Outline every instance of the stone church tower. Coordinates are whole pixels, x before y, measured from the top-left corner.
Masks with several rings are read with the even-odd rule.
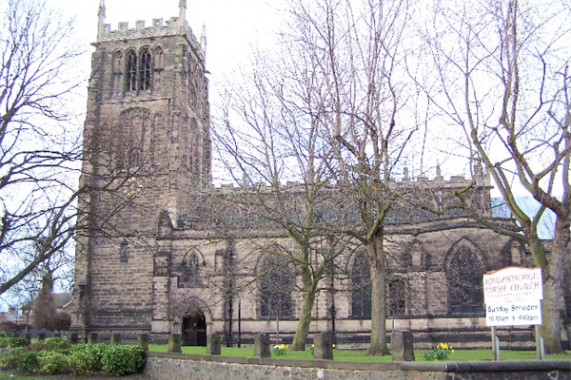
[[[179,1],[179,15],[168,20],[154,19],[149,27],[142,21],[137,21],[134,28],[121,21],[115,31],[105,22],[105,3],[101,0],[98,16],[99,20],[88,90],[87,114],[84,129],[84,166],[80,186],[89,190],[80,196],[74,298],[77,307],[73,324],[84,332],[121,329],[150,332],[154,311],[161,308],[153,297],[153,287],[160,285],[153,283],[154,253],[161,249],[155,240],[161,211],[166,212],[176,222],[179,208],[191,194],[211,184],[211,147],[209,129],[208,81],[205,75],[205,35],[197,40],[186,20],[186,0]],[[173,224],[168,217],[167,224]]]

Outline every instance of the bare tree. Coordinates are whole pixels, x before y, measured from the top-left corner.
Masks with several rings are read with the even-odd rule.
[[[497,231],[525,241],[529,247],[536,265],[543,269],[544,285],[544,304],[542,332],[548,352],[561,352],[561,327],[563,276],[570,240],[571,192],[569,180],[571,152],[570,78],[568,69],[570,52],[567,42],[571,36],[568,24],[569,10],[568,3],[555,1],[540,4],[528,1],[486,1],[475,3],[455,2],[449,5],[439,1],[431,3],[433,16],[427,21],[424,32],[429,64],[423,85],[432,105],[445,124],[458,128],[463,133],[456,136],[460,153],[470,160],[480,160],[493,179],[521,232],[501,228],[476,212],[471,214]],[[549,255],[539,236],[538,225],[547,208],[556,215],[553,244]],[[517,198],[519,192],[532,197],[541,205],[537,212],[526,210]],[[458,190],[457,195],[467,204],[464,192]]]
[[[31,311],[32,319],[32,324],[35,328],[42,329],[53,330],[56,328],[57,320],[57,311],[52,292],[53,290],[53,280],[49,274],[46,274],[42,281],[42,287],[38,295],[33,302]]]
[[[298,41],[300,51],[305,51],[312,66],[311,71],[323,86],[317,90],[320,101],[319,121],[334,152],[330,167],[336,171],[339,191],[351,199],[353,218],[345,221],[344,229],[347,235],[357,240],[366,248],[371,280],[371,339],[368,354],[375,355],[388,353],[386,334],[386,277],[387,273],[384,229],[385,219],[402,192],[393,180],[405,156],[407,144],[416,128],[414,118],[401,124],[398,116],[412,96],[400,73],[399,62],[408,54],[403,43],[405,29],[410,13],[409,2],[375,1],[349,2],[323,0],[309,4],[296,0],[293,12],[299,26],[292,40]]]
[[[295,351],[304,349],[315,299],[329,267],[344,250],[346,238],[339,234],[333,234],[333,220],[328,216],[338,199],[330,185],[329,169],[324,158],[331,154],[331,149],[319,127],[316,112],[319,100],[314,97],[310,74],[297,62],[305,57],[288,51],[272,62],[265,57],[263,65],[255,65],[253,75],[243,75],[250,80],[227,92],[224,107],[225,118],[217,124],[214,132],[216,143],[221,153],[221,158],[236,182],[243,186],[229,200],[236,205],[228,207],[236,211],[236,219],[228,221],[230,228],[252,231],[249,235],[254,243],[260,231],[272,230],[288,236],[294,243],[293,247],[278,244],[257,247],[266,254],[278,256],[299,273],[302,302],[299,319],[292,346]],[[292,285],[297,287],[297,282],[292,280]]]
[[[76,78],[70,77],[69,73],[79,53],[71,42],[72,24],[48,8],[43,1],[9,0],[0,6],[0,46],[0,147],[0,200],[1,204],[0,255],[3,263],[0,273],[0,296],[24,279],[42,263],[54,256],[64,254],[72,239],[75,213],[77,168],[81,153],[78,130],[70,129],[73,114],[69,112],[66,101],[80,82]]]

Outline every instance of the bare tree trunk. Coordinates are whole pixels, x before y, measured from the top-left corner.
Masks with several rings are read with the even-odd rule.
[[[384,254],[383,237],[382,233],[376,233],[367,248],[370,272],[371,290],[371,334],[370,345],[368,349],[368,355],[374,356],[379,355],[384,355],[390,353],[387,347],[386,314],[386,259]]]
[[[311,320],[311,315],[315,299],[315,292],[310,283],[309,285],[309,289],[303,292],[303,296],[302,307],[300,313],[296,331],[294,337],[292,344],[292,350],[298,350],[300,351],[305,349],[305,343],[309,329],[309,327]]]
[[[547,268],[547,273],[543,273],[544,279],[544,288],[543,321],[541,330],[541,334],[545,342],[545,346],[548,353],[562,353],[561,337],[562,319],[561,315],[563,292],[562,286],[564,273],[565,255],[568,254],[568,247],[570,239],[569,222],[567,219],[557,217],[555,228],[555,237],[552,244],[550,264]]]

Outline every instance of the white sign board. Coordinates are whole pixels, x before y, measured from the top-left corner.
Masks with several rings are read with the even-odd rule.
[[[486,326],[535,325],[539,325],[542,323],[541,306],[541,301],[543,298],[543,289],[541,268],[508,267],[492,272],[486,273],[483,280],[484,284],[484,297],[486,308]]]
[[[486,304],[486,326],[501,326],[524,325],[536,325],[541,324],[542,319],[541,308],[541,304],[540,300],[533,300],[529,302],[522,302],[499,304]]]
[[[539,300],[543,299],[543,292],[541,268],[508,267],[495,271],[484,274],[484,299],[486,304],[502,303],[520,300],[524,301],[533,300]]]

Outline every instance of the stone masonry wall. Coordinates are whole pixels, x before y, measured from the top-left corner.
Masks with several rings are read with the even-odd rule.
[[[571,380],[571,362],[565,361],[490,362],[470,362],[458,363],[452,362],[430,363],[425,362],[385,363],[354,363],[323,360],[308,361],[276,359],[238,358],[165,354],[152,353],[147,359],[145,374],[154,380],[189,379],[214,380],[302,380],[306,379],[341,380],[448,380],[459,379],[482,380],[540,380],[546,379]]]

